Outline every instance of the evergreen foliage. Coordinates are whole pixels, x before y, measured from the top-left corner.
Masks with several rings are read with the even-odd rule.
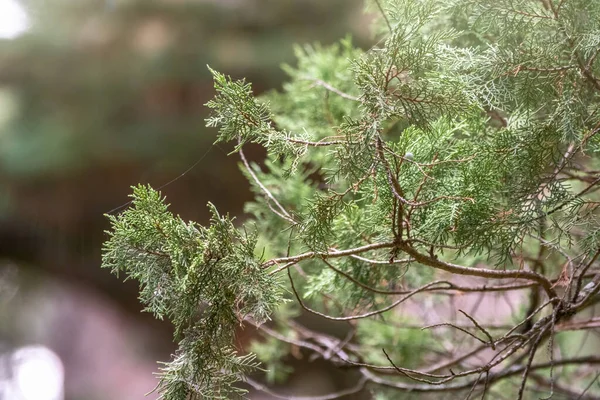
[[[191,389],[198,395],[213,398],[228,398],[232,393],[231,385],[249,369],[256,366],[253,355],[237,356],[232,346],[236,326],[245,318],[251,317],[262,324],[282,299],[275,278],[262,273],[260,262],[254,255],[257,235],[237,230],[229,218],[220,216],[214,206],[210,205],[213,217],[209,228],[185,222],[170,213],[159,193],[148,187],[139,186],[134,189],[133,208],[116,217],[110,217],[113,229],[104,251],[103,264],[115,273],[126,271],[127,277],[140,280],[140,299],[158,319],[168,317],[175,326],[175,335],[181,347],[174,360],[163,369],[160,387],[165,399],[184,399]]]
[[[158,318],[167,317],[175,324],[181,350],[165,368],[160,387],[165,399],[218,398],[230,395],[238,379],[265,390],[245,373],[256,364],[252,355],[240,356],[232,346],[235,328],[243,322],[257,327],[270,339],[253,347],[260,359],[281,371],[270,380],[283,379],[288,369],[280,364],[289,347],[273,340],[297,346],[341,366],[353,366],[360,377],[357,386],[325,398],[336,398],[367,387],[383,398],[399,391],[437,394],[442,391],[463,398],[510,393],[510,398],[531,398],[538,389],[582,398],[599,389],[585,386],[594,378],[574,379],[600,362],[600,357],[556,353],[556,342],[569,339],[569,330],[591,328],[576,317],[596,304],[600,287],[598,197],[600,66],[595,58],[600,49],[600,3],[574,0],[496,0],[492,1],[374,0],[367,7],[381,15],[374,25],[378,41],[368,52],[354,48],[349,38],[332,47],[310,46],[297,49],[298,65],[284,67],[290,78],[283,91],[256,98],[249,83],[213,71],[217,96],[206,105],[213,111],[206,125],[220,129],[217,141],[236,141],[244,172],[252,184],[257,199],[246,207],[253,220],[238,227],[211,207],[214,216],[208,229],[172,216],[157,191],[142,186],[135,188],[133,208],[111,219],[112,229],[104,253],[104,265],[141,282],[141,299]],[[406,303],[428,303],[431,311],[459,293],[479,293],[487,298],[519,293],[520,309],[500,322],[486,309],[476,314],[461,312],[462,326],[455,320],[428,324],[431,315],[421,315],[421,336],[404,331],[407,320],[396,311]],[[316,314],[327,320],[349,321],[352,335],[343,341],[301,326],[282,298],[294,299],[293,309]],[[243,145],[257,142],[269,151],[264,170],[246,161]],[[446,342],[450,336],[473,342],[473,348],[467,351]],[[407,350],[406,345],[423,346],[419,355]],[[261,325],[272,316],[277,325]],[[549,351],[540,360],[544,342]],[[289,284],[277,279],[287,274]],[[508,328],[493,325],[506,321]]]

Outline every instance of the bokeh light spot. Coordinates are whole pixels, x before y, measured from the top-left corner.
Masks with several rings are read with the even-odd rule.
[[[0,39],[13,39],[24,33],[29,27],[29,19],[23,7],[15,0],[0,0]]]

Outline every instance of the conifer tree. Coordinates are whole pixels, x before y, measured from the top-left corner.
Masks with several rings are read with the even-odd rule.
[[[179,350],[162,369],[158,390],[165,400],[233,398],[244,393],[244,384],[270,392],[249,373],[257,367],[268,369],[271,380],[284,379],[289,370],[283,360],[294,348],[356,374],[356,385],[317,399],[334,399],[366,389],[381,399],[406,398],[597,398],[600,392],[596,373],[600,360],[595,351],[571,345],[582,338],[577,331],[598,328],[597,306],[600,288],[600,172],[600,62],[600,2],[585,0],[370,0],[366,7],[379,16],[374,26],[376,45],[364,52],[347,38],[332,46],[297,47],[297,65],[284,67],[290,78],[281,91],[255,98],[250,84],[213,71],[216,95],[207,105],[213,111],[206,125],[219,129],[217,142],[235,142],[235,152],[256,196],[245,209],[252,218],[239,225],[209,204],[213,217],[208,227],[184,221],[170,213],[161,194],[147,185],[134,187],[132,208],[110,218],[112,226],[104,248],[103,266],[140,281],[140,299],[151,313],[173,322]],[[348,324],[348,337],[340,338],[302,326],[296,318],[301,312]],[[248,353],[234,346],[235,331],[243,325],[265,336]],[[247,143],[259,143],[269,152],[263,168],[247,161],[243,149]],[[484,305],[503,297],[512,307],[503,318]],[[452,308],[457,298],[476,299],[471,310]]]

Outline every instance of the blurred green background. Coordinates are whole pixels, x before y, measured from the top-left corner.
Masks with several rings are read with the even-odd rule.
[[[220,210],[241,216],[242,204],[251,198],[248,187],[237,167],[237,157],[227,157],[228,148],[211,146],[216,132],[203,127],[207,111],[203,104],[214,95],[207,65],[234,77],[248,77],[257,93],[280,87],[284,77],[280,64],[294,62],[293,45],[312,42],[333,43],[350,32],[358,45],[369,47],[369,18],[363,14],[360,0],[7,0],[0,0],[0,400],[82,399],[140,399],[155,386],[156,360],[167,360],[173,349],[170,326],[140,312],[136,283],[124,283],[100,267],[100,252],[108,222],[102,215],[126,202],[132,184],[149,183],[157,187],[173,181],[162,189],[175,211],[185,219],[206,222],[206,201],[214,202]],[[25,358],[18,350],[41,344],[58,356],[64,369],[64,391],[55,398],[26,389],[28,380],[18,381],[14,366]],[[315,366],[299,367],[289,385],[299,386],[298,394],[306,394],[306,379],[310,379],[310,389],[321,393],[345,384],[327,374],[315,374]],[[34,372],[35,383],[43,386],[43,372]],[[259,161],[263,152],[254,147],[250,157]],[[252,394],[252,399],[269,399],[263,394]]]

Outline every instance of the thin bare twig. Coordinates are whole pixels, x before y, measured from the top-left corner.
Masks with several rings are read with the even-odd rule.
[[[338,95],[343,98],[354,101],[360,102],[360,98],[353,96],[343,92],[324,81],[320,79],[307,77],[303,79],[309,80],[315,84],[324,88]]]
[[[523,396],[527,381],[529,372],[531,368],[535,354],[540,343],[543,338],[543,332],[540,332],[537,336],[535,340],[532,345],[527,363],[523,371],[523,373],[517,399],[520,400],[524,397]],[[554,364],[552,361],[551,365],[553,368]]]
[[[473,334],[467,330],[461,327],[451,323],[447,323],[443,322],[445,323],[439,323],[431,325],[426,326],[420,329],[422,330],[434,328],[444,326],[449,326],[463,332],[484,344],[490,344]]]
[[[342,317],[333,317],[312,309],[305,305],[295,287],[289,268],[287,270],[292,290],[301,307],[308,312],[333,321],[347,321],[367,318],[379,314],[383,313],[392,309],[407,300],[411,297],[423,291],[427,288],[440,283],[438,281],[432,282],[412,291],[412,292],[389,305],[383,308],[362,314],[358,315]]]
[[[240,145],[239,152],[241,159],[246,169],[251,177],[264,193],[268,200],[272,201],[276,206],[280,212],[273,210],[276,214],[291,223],[296,225],[296,222],[291,216],[266,187],[262,183],[258,178],[252,169],[247,160],[241,147],[241,142],[239,142]]]
[[[483,375],[483,371],[478,375],[477,379],[472,386],[465,399],[466,400],[470,400],[472,394],[479,383],[480,380],[482,375]]]
[[[390,34],[393,30],[390,22],[386,15],[384,10],[379,0],[375,0],[375,2],[381,14],[385,21],[390,32]]]
[[[355,248],[343,250],[337,250],[333,252],[319,252],[311,251],[294,256],[284,257],[272,259],[264,263],[262,267],[267,268],[275,265],[279,265],[285,263],[292,263],[294,264],[305,259],[318,258],[332,258],[349,256],[363,253],[369,251],[394,247],[394,242],[383,242],[379,243],[374,243]],[[274,274],[286,268],[281,267],[270,273]]]
[[[578,400],[582,399],[589,390],[598,379],[600,376],[600,372],[598,372],[595,377],[588,385],[580,395],[574,400]]]
[[[363,283],[359,281],[347,273],[337,268],[330,263],[325,259],[321,260],[331,269],[335,272],[341,275],[353,283],[362,288],[368,291],[375,293],[386,295],[400,295],[404,294],[404,291],[388,291],[374,288]]]
[[[336,399],[356,393],[363,389],[368,380],[365,376],[362,376],[355,385],[349,388],[334,392],[329,394],[318,396],[292,396],[279,394],[271,390],[266,386],[248,377],[243,380],[255,389],[265,393],[275,398],[289,400],[331,400]]]
[[[406,264],[411,262],[415,260],[410,258],[405,259],[395,260],[389,261],[391,260],[376,260],[367,258],[353,254],[354,255],[350,255],[350,257],[370,264],[385,265],[393,265]],[[331,253],[337,251],[334,249],[330,249]]]
[[[302,144],[307,146],[316,147],[323,147],[327,146],[336,145],[348,144],[348,142],[339,140],[325,140],[328,138],[325,138],[316,142],[304,140],[303,139],[291,138],[286,138],[286,140],[293,143]]]
[[[361,368],[361,372],[372,382],[380,385],[402,390],[416,392],[449,392],[461,390],[471,387],[474,383],[475,379],[469,381],[436,385],[435,386],[424,384],[408,384],[401,382],[393,381],[384,379],[374,374],[366,368]],[[488,385],[508,377],[516,375],[523,372],[526,366],[522,365],[512,365],[499,372],[494,373],[490,372]],[[556,360],[554,364],[557,365],[583,364],[600,364],[600,357],[581,357],[570,359]],[[551,367],[551,363],[542,363],[529,366],[529,370],[546,369]],[[477,374],[481,371],[477,369]]]
[[[472,317],[464,311],[460,309],[459,308],[459,312],[460,312],[464,315],[481,331],[487,336],[489,340],[489,344],[490,344],[493,350],[496,350],[495,346],[494,341],[490,333],[483,327]]]

